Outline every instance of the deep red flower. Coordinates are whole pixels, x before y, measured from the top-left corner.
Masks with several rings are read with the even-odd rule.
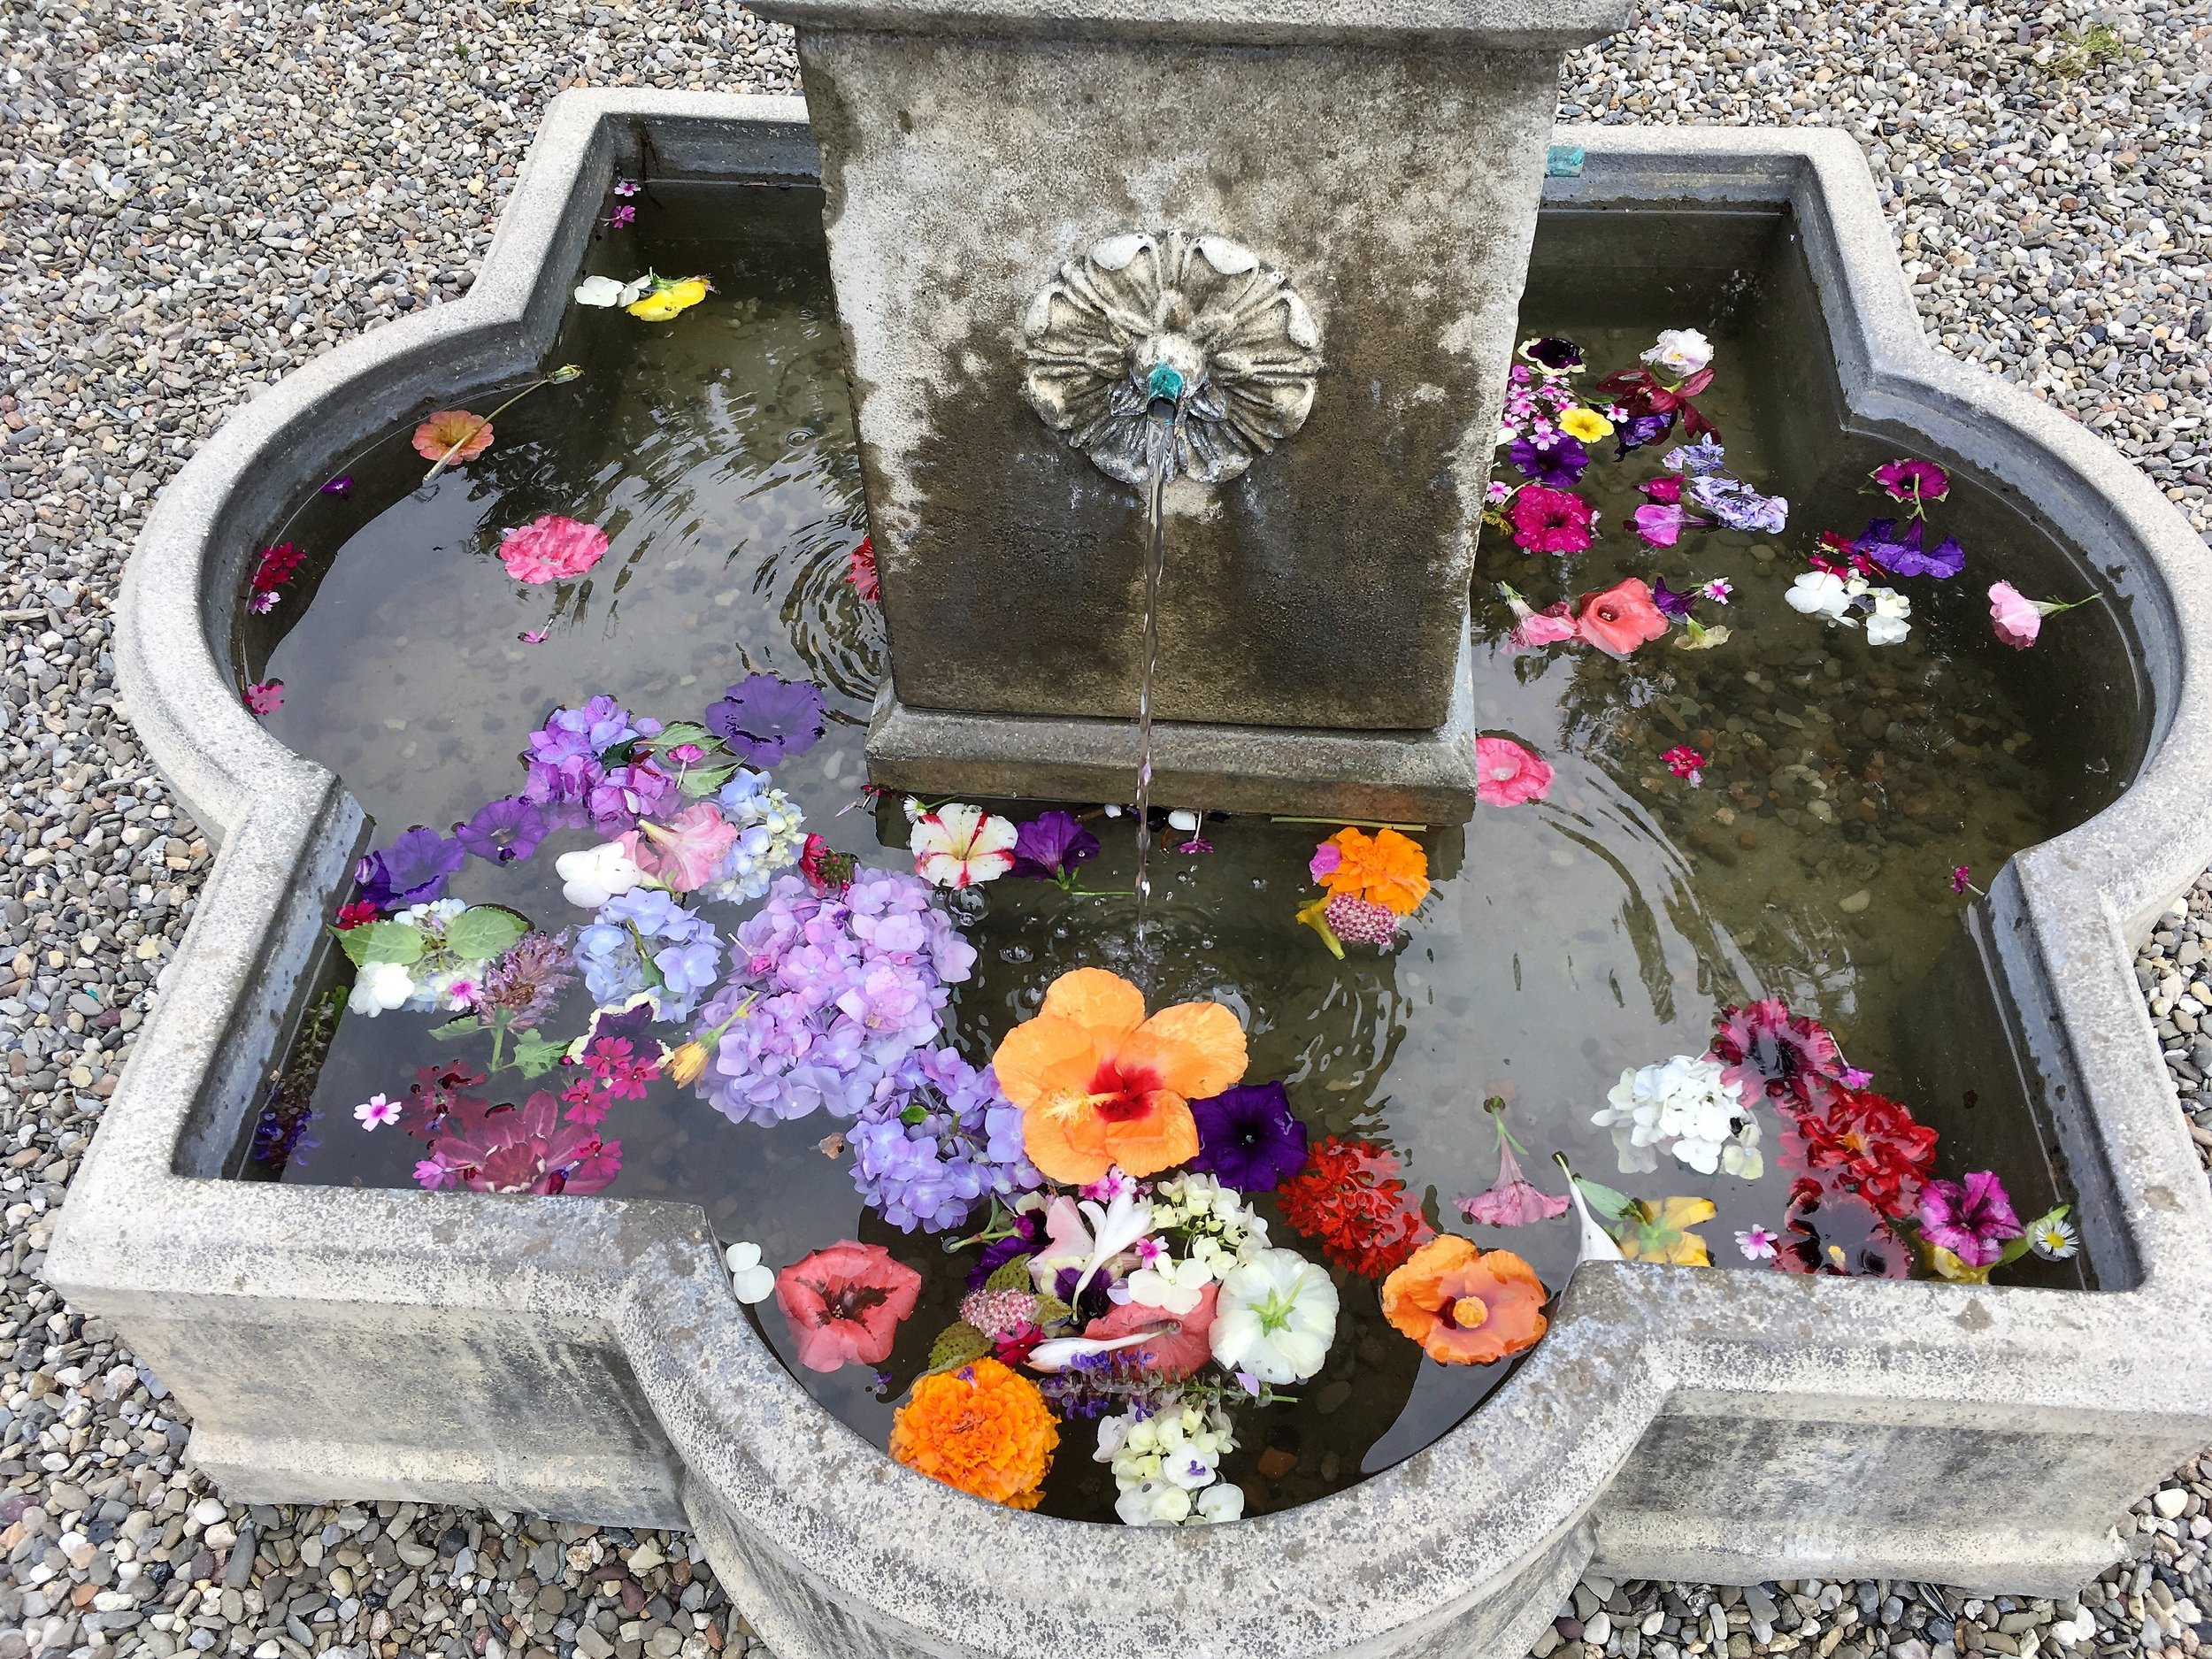
[[[1371,1279],[1386,1276],[1435,1235],[1416,1201],[1409,1200],[1396,1156],[1368,1142],[1328,1136],[1311,1146],[1304,1170],[1279,1187],[1277,1195],[1285,1217],[1296,1231],[1319,1240],[1331,1262]]]
[[[867,603],[879,603],[880,598],[879,577],[872,536],[866,536],[849,554],[849,580],[860,598]]]
[[[1812,1195],[1826,1202],[1839,1194],[1856,1194],[1886,1217],[1903,1217],[1914,1211],[1922,1185],[1931,1178],[1938,1132],[1916,1122],[1903,1104],[1873,1092],[1833,1087],[1819,1090],[1812,1106],[1787,1112],[1778,1154],[1782,1166],[1802,1177],[1793,1187],[1793,1202]]]
[[[334,922],[335,928],[342,932],[378,920],[382,913],[375,904],[364,901],[355,901],[343,905],[337,914]]]
[[[1911,1252],[1870,1202],[1853,1193],[1822,1193],[1809,1181],[1799,1183],[1785,1220],[1784,1234],[1774,1258],[1776,1266],[1787,1272],[1824,1276],[1863,1276],[1898,1279],[1909,1277]]]
[[[303,560],[304,555],[293,544],[288,542],[272,546],[263,551],[250,583],[252,590],[257,593],[273,593],[290,579]]]

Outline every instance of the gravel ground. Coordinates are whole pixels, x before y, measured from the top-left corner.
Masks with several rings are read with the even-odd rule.
[[[100,1323],[67,1309],[38,1279],[49,1225],[184,925],[211,851],[134,744],[117,710],[106,645],[116,580],[149,499],[230,406],[342,337],[465,292],[546,98],[573,83],[787,90],[796,76],[787,38],[733,4],[263,0],[182,8],[161,0],[0,1],[0,723],[8,867],[0,888],[0,1179],[8,1279],[0,1326],[0,1659],[35,1653],[450,1655],[694,1659],[757,1647],[683,1539],[403,1506],[227,1508],[185,1463],[182,1414]],[[1844,124],[1870,156],[1928,325],[1949,350],[2020,382],[2114,439],[2206,530],[2212,527],[2203,427],[2212,219],[2202,150],[2212,42],[2204,8],[1784,4],[1663,6],[1569,64],[1562,112],[1575,119]],[[2198,1649],[2212,1487],[2193,1463],[2140,1507],[2123,1533],[2129,1558],[2075,1601],[1977,1600],[1922,1585],[1786,1583],[1745,1590],[1589,1580],[1536,1651],[1571,1658],[1817,1650],[1823,1659]],[[2211,878],[2147,946],[2139,970],[2200,1148],[2212,1148]]]

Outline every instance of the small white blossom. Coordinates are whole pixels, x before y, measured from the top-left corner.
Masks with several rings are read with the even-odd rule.
[[[726,1255],[726,1261],[732,1276],[733,1289],[740,1302],[749,1305],[762,1302],[773,1294],[776,1277],[775,1272],[763,1263],[761,1248],[756,1242],[741,1241],[730,1247]]]
[[[1832,622],[1845,622],[1852,605],[1852,597],[1843,579],[1832,572],[1815,571],[1800,574],[1784,596],[1792,608],[1806,615],[1816,615]]]
[[[1866,640],[1871,647],[1901,642],[1909,633],[1910,601],[1904,595],[1886,588],[1870,588],[1868,596],[1872,600],[1872,611],[1865,625]]]
[[[416,993],[417,986],[406,964],[389,963],[370,963],[360,968],[347,1003],[349,1011],[373,1018],[384,1011],[403,1008]]]
[[[1716,1060],[1678,1055],[1662,1064],[1625,1071],[1592,1121],[1610,1129],[1623,1173],[1656,1171],[1658,1151],[1670,1150],[1678,1162],[1706,1175],[1721,1171],[1755,1180],[1763,1171],[1759,1127],[1737,1086],[1724,1079],[1724,1064]]]
[[[626,855],[619,842],[607,842],[590,849],[562,854],[555,862],[556,872],[563,882],[563,896],[571,904],[595,910],[613,897],[628,893],[645,881],[642,870]]]

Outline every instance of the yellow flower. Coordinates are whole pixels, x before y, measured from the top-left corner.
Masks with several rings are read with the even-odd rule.
[[[1624,1218],[1619,1246],[1624,1258],[1658,1263],[1710,1266],[1710,1259],[1704,1241],[1686,1229],[1711,1218],[1717,1212],[1715,1203],[1705,1198],[1671,1197],[1661,1200],[1655,1210],[1647,1201],[1636,1201]]]
[[[1558,424],[1563,431],[1585,443],[1596,442],[1612,434],[1614,428],[1611,422],[1594,410],[1578,406],[1566,411],[1559,419]]]
[[[694,277],[676,281],[655,278],[653,289],[626,307],[629,313],[644,320],[656,321],[670,319],[681,311],[702,302],[711,288],[705,277]]]
[[[708,1056],[707,1048],[701,1041],[690,1041],[674,1048],[669,1056],[667,1069],[670,1079],[680,1087],[687,1087],[695,1082],[703,1071]]]

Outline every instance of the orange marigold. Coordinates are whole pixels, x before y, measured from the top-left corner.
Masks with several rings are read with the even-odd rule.
[[[1035,1508],[1058,1440],[1058,1426],[1036,1385],[995,1359],[984,1357],[954,1370],[923,1377],[895,1417],[888,1448],[895,1461],[972,1495],[1024,1510]]]
[[[1337,863],[1323,872],[1324,859],[1316,859],[1315,873],[1332,895],[1348,894],[1381,905],[1402,916],[1417,910],[1431,888],[1426,872],[1426,854],[1420,845],[1397,831],[1384,827],[1371,836],[1357,828],[1346,827],[1322,844],[1338,850]]]

